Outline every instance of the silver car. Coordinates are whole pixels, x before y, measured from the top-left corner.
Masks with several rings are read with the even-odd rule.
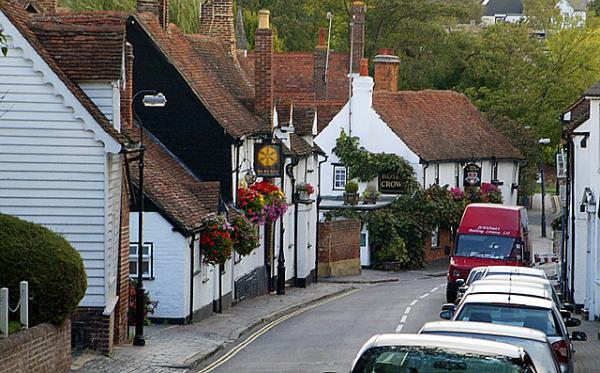
[[[503,343],[465,338],[448,336],[409,334],[384,334],[373,336],[363,345],[353,363],[351,373],[397,373],[450,372],[473,373],[489,372],[500,373],[537,373],[530,356],[523,348]]]
[[[559,373],[560,369],[551,345],[547,337],[544,333],[534,329],[494,324],[489,323],[454,321],[440,321],[426,323],[419,332],[419,334],[430,334],[454,336],[488,340],[516,345],[523,348],[530,356],[534,363],[538,373]]]

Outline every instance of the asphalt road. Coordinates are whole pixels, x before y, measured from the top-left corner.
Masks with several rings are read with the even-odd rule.
[[[399,331],[404,333],[416,332],[425,322],[438,319],[440,307],[445,301],[445,277],[411,279],[410,280],[365,287],[347,296],[306,311],[275,326],[246,346],[222,365],[211,371],[216,373],[237,372],[348,372],[355,356],[362,344],[374,334]],[[218,361],[223,354],[219,354],[211,362]]]

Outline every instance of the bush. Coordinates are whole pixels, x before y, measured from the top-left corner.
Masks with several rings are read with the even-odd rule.
[[[377,265],[379,265],[383,262],[395,262],[403,267],[409,264],[410,260],[406,247],[404,240],[400,236],[395,236],[391,241],[389,245],[383,246],[376,249],[374,253],[375,260]]]
[[[353,194],[358,192],[359,186],[357,182],[353,181],[348,181],[346,184],[345,189],[346,193],[348,193]]]
[[[19,295],[19,282],[25,280],[29,282],[30,304],[30,323],[33,325],[45,322],[59,323],[65,320],[77,307],[84,295],[87,287],[86,276],[82,260],[79,254],[64,238],[42,226],[24,221],[16,217],[0,214],[0,287],[9,287],[11,306],[17,305]]]
[[[553,220],[551,224],[552,229],[556,231],[561,231],[562,229],[562,215],[557,215]]]

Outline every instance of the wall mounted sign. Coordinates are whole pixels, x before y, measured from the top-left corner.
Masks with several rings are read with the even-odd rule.
[[[270,178],[281,177],[283,173],[282,149],[280,144],[260,143],[262,144],[255,144],[254,151],[254,169],[256,176],[261,177]]]
[[[466,187],[477,187],[481,186],[481,168],[479,165],[471,163],[472,164],[468,164],[464,167],[464,171],[463,186]]]
[[[380,173],[378,176],[378,189],[380,193],[385,194],[400,194],[405,193],[405,187],[400,176],[396,173]]]

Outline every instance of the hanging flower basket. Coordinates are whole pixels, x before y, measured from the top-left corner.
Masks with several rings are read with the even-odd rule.
[[[203,256],[203,261],[208,264],[214,265],[223,264],[229,259],[232,253],[233,245],[233,241],[231,236],[233,229],[226,220],[225,217],[221,215],[206,222],[207,227],[205,231],[202,232],[200,240]]]
[[[238,207],[243,210],[251,222],[261,224],[275,221],[285,214],[288,207],[285,194],[275,185],[264,181],[252,185],[248,188],[243,188],[238,191]]]
[[[315,190],[312,184],[308,183],[299,183],[297,187],[296,186],[296,190],[298,194],[298,199],[303,200],[308,200]]]
[[[256,225],[252,224],[246,217],[239,216],[234,219],[232,226],[233,226],[232,238],[234,250],[240,255],[245,256],[249,255],[252,251],[260,245],[259,238]]]

